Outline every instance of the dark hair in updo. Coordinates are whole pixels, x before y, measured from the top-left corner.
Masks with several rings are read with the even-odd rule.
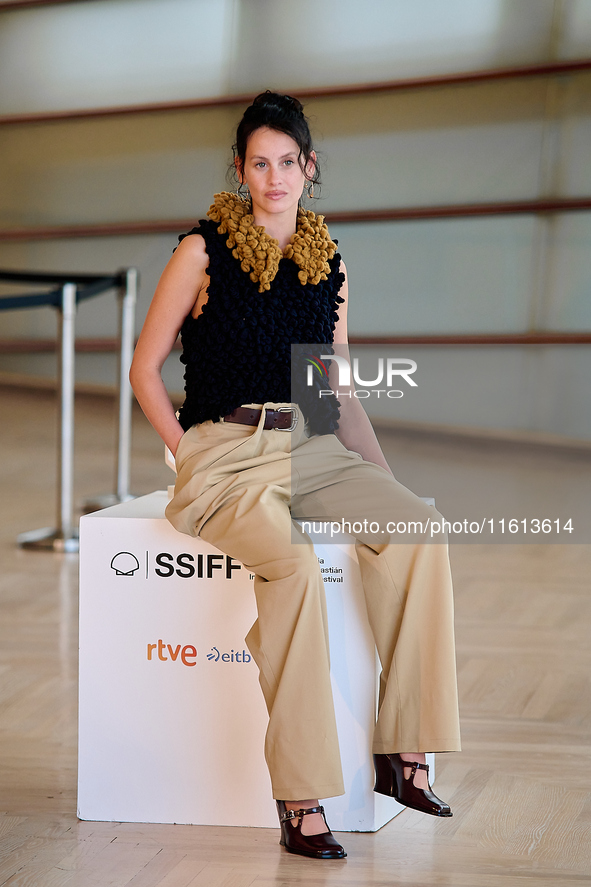
[[[266,127],[286,134],[296,142],[299,150],[298,161],[304,175],[308,162],[312,159],[313,145],[307,118],[305,117],[302,104],[296,98],[267,90],[256,97],[252,103],[245,111],[236,131],[236,141],[232,148],[234,159],[244,166],[248,139],[259,128]],[[308,181],[315,185],[320,185],[320,170],[316,160],[312,177]],[[233,181],[240,185],[234,162],[229,169]]]

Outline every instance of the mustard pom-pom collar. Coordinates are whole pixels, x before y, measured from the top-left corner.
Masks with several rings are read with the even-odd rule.
[[[278,271],[280,260],[285,257],[294,261],[299,268],[298,277],[302,285],[316,284],[321,280],[327,280],[330,272],[329,262],[335,255],[336,245],[331,239],[323,216],[300,209],[297,216],[297,229],[283,253],[280,248],[278,240],[267,234],[264,227],[254,225],[254,218],[250,211],[250,203],[229,192],[222,192],[214,195],[214,201],[207,214],[213,221],[218,223],[218,233],[228,233],[227,245],[240,262],[242,270],[249,273],[251,281],[259,283],[259,293],[269,289]]]

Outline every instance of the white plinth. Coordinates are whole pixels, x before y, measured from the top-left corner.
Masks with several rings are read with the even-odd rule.
[[[190,823],[194,824],[278,827],[263,750],[267,716],[255,666],[243,640],[256,616],[251,574],[205,542],[177,533],[164,518],[167,493],[158,492],[82,517],[80,527],[80,675],[78,816],[87,820]],[[329,619],[333,689],[346,789],[345,796],[324,801],[328,819],[335,831],[375,831],[402,809],[394,800],[374,793],[371,746],[378,672],[352,543],[315,546],[324,573]]]

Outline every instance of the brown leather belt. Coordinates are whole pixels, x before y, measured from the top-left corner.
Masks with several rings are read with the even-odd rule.
[[[281,408],[277,410],[266,409],[265,421],[263,426],[265,430],[273,429],[291,431],[297,426],[298,416],[297,410],[285,408]],[[258,409],[252,409],[245,407],[238,407],[229,414],[223,417],[223,421],[227,423],[234,423],[252,426],[258,425],[261,417],[262,410]]]

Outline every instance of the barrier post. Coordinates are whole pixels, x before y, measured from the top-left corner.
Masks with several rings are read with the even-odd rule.
[[[76,284],[65,284],[62,291],[61,324],[59,359],[61,381],[60,386],[60,435],[58,476],[60,493],[59,499],[58,530],[64,542],[64,550],[77,550],[77,537],[74,533],[73,524],[73,471],[74,437],[75,335]],[[75,547],[67,546],[75,540]]]
[[[125,277],[125,289],[120,290],[120,334],[121,340],[119,366],[119,405],[116,486],[117,501],[122,502],[133,498],[130,489],[131,428],[133,395],[129,379],[129,372],[133,356],[135,333],[135,309],[137,297],[137,284],[138,276],[136,268],[128,268]]]
[[[131,429],[133,394],[129,380],[129,372],[133,356],[135,337],[135,309],[137,298],[138,273],[136,268],[129,268],[121,272],[122,282],[118,291],[119,307],[119,325],[120,347],[118,367],[118,405],[117,446],[115,480],[115,492],[92,496],[84,501],[83,509],[84,513],[90,513],[135,498],[130,492]]]
[[[73,514],[73,464],[74,442],[74,383],[75,379],[74,366],[75,340],[76,285],[72,283],[65,283],[62,288],[60,312],[59,347],[59,417],[60,427],[58,451],[58,482],[59,494],[57,510],[57,527],[40,529],[19,535],[17,540],[19,545],[24,548],[50,550],[66,552],[77,552],[79,547],[78,534],[74,529]]]

